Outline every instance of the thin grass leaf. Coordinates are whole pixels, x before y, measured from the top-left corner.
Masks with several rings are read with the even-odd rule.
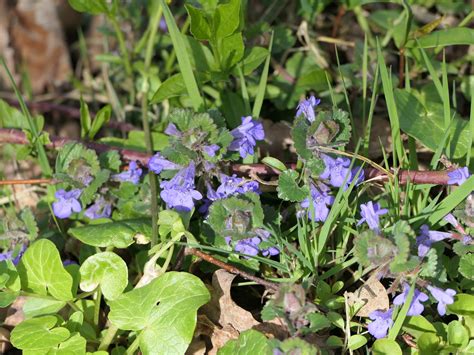
[[[274,31],[271,34],[268,51],[268,55],[261,75],[257,93],[254,104],[252,112],[252,117],[257,118],[261,115],[260,114],[265,94],[266,90],[267,83],[270,64],[271,59],[271,55],[273,43]]]
[[[198,87],[196,79],[193,72],[191,64],[182,35],[177,26],[174,18],[165,0],[159,0],[163,9],[163,13],[176,54],[179,66],[184,79],[187,91],[195,111],[201,111],[204,107],[204,102]]]
[[[383,55],[381,49],[380,45],[377,41],[377,52],[378,64],[380,71],[382,82],[384,94],[388,111],[390,121],[391,129],[392,140],[393,150],[393,156],[394,166],[397,166],[397,161],[402,159],[404,152],[401,139],[400,130],[400,124],[397,110],[394,96],[392,82],[389,76],[387,68],[385,64]]]
[[[413,298],[415,290],[415,281],[413,281],[407,296],[404,304],[397,316],[397,317],[391,329],[390,330],[388,335],[388,339],[395,340],[399,333],[405,320]]]
[[[40,134],[38,131],[35,123],[17,86],[9,69],[7,66],[3,56],[0,56],[0,61],[8,76],[16,96],[19,103],[24,117],[26,117],[31,133],[34,138],[34,144],[36,148],[38,155],[38,161],[40,165],[42,171],[45,176],[48,177],[52,176],[53,173],[48,160],[45,149],[39,138]]]
[[[471,147],[473,146],[474,132],[474,90],[471,90],[471,96],[470,117],[470,126],[469,124],[470,130],[469,143],[471,144],[467,145]],[[467,150],[466,165],[470,166],[472,148]]]

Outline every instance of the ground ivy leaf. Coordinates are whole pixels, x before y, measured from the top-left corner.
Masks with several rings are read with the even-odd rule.
[[[27,249],[18,266],[18,272],[20,276],[22,287],[24,290],[37,293],[41,295],[47,295],[48,293],[58,300],[67,301],[73,299],[72,288],[73,284],[73,280],[70,274],[64,268],[58,251],[53,243],[45,238],[35,242]]]
[[[132,219],[128,220],[124,220],[94,225],[89,225],[68,229],[70,234],[84,243],[96,247],[106,247],[125,248],[132,244],[134,240],[138,235],[142,235],[149,239],[151,235],[151,223],[146,219]]]
[[[31,297],[32,298],[27,298],[25,303],[23,306],[23,312],[26,319],[31,318],[39,316],[51,314],[55,314],[65,306],[67,302],[50,299],[39,298]]]
[[[113,301],[109,302],[110,309],[109,318],[112,323],[120,329],[127,330],[141,331],[140,335],[140,348],[144,353],[163,354],[184,354],[192,338],[196,322],[197,309],[209,301],[210,297],[209,293],[203,282],[195,276],[184,272],[169,272],[157,278],[147,285],[123,294]]]
[[[79,333],[75,333],[75,334],[65,341],[60,343],[59,346],[49,350],[47,354],[50,355],[58,355],[69,354],[73,355],[78,354],[85,354],[87,342],[85,338],[80,335]]]
[[[57,322],[57,318],[53,316],[44,316],[46,317],[35,318],[24,321],[14,328],[11,334],[11,342],[17,349],[27,350],[46,349],[55,346],[69,338],[70,333],[66,328],[60,327],[54,328]]]
[[[218,355],[228,355],[261,354],[263,355],[268,354],[272,354],[272,349],[269,343],[267,338],[261,333],[255,330],[251,329],[245,331],[241,333],[238,339],[228,341],[222,348],[218,350]]]
[[[278,192],[278,197],[281,199],[294,202],[300,202],[306,198],[309,194],[309,188],[306,186],[300,187],[296,181],[299,175],[296,171],[292,170],[287,170],[282,172],[279,177],[277,190]]]
[[[462,275],[468,279],[473,280],[474,280],[474,254],[466,254],[461,257],[459,264],[459,271]]]
[[[101,290],[105,298],[112,300],[121,295],[128,283],[128,271],[127,266],[123,259],[113,252],[106,252],[98,253],[87,258],[80,268],[81,279],[80,286],[83,291],[88,292],[92,291],[100,285]]]

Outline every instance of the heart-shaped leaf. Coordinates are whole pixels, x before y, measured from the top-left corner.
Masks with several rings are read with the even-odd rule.
[[[121,295],[118,299],[109,302],[110,309],[109,318],[112,323],[120,329],[127,330],[141,331],[139,335],[140,339],[140,348],[144,353],[163,354],[184,354],[192,338],[196,322],[197,309],[209,301],[210,297],[208,290],[200,279],[193,275],[182,272],[169,272],[155,279],[145,286]]]
[[[46,239],[42,239],[35,242],[27,249],[18,266],[18,271],[21,280],[22,288],[27,291],[37,293],[41,295],[45,295],[49,294],[58,300],[67,301],[73,299],[72,289],[73,283],[73,279],[69,273],[64,268],[58,251],[53,243]]]
[[[53,316],[44,316],[46,317],[35,318],[24,321],[14,328],[11,334],[11,342],[17,349],[28,350],[47,349],[57,345],[70,337],[70,333],[66,328],[60,327],[55,327],[58,319]]]
[[[127,266],[123,260],[116,254],[112,252],[103,252],[91,256],[87,258],[80,268],[81,279],[80,286],[83,291],[88,292],[92,291],[100,285],[101,290],[105,298],[112,300],[120,296],[127,285],[128,281],[128,271]]]

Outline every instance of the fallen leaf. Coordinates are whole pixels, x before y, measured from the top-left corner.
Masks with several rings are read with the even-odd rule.
[[[26,302],[27,298],[23,296],[20,296],[9,306],[5,320],[3,324],[5,326],[14,327],[16,326],[24,320],[25,320],[25,316],[23,312],[23,306]]]
[[[387,292],[382,283],[374,276],[372,276],[358,289],[353,293],[347,292],[346,295],[349,306],[363,306],[357,311],[356,315],[360,317],[368,317],[371,312],[377,310],[381,310],[386,311],[389,307],[389,300]]]

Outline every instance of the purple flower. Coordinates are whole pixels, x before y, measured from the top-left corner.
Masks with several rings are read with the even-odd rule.
[[[17,255],[14,258],[14,250],[9,250],[0,254],[0,261],[2,261],[11,260],[12,262],[15,266],[18,265],[19,262],[21,258],[25,252],[27,248],[28,247],[24,244],[23,244]]]
[[[255,231],[256,236],[249,238],[238,240],[235,244],[234,249],[235,251],[246,255],[245,258],[249,258],[251,256],[256,256],[260,252],[264,257],[278,255],[280,252],[278,248],[274,246],[264,247],[261,246],[262,242],[267,242],[271,233],[266,230],[258,228]],[[227,244],[230,245],[233,240],[229,236],[225,238]]]
[[[469,171],[467,167],[462,167],[449,172],[448,173],[449,181],[448,179],[448,184],[451,185],[455,184],[460,185],[464,183],[470,176],[470,175]]]
[[[182,136],[182,132],[180,132],[177,128],[175,124],[171,123],[167,126],[167,127],[164,132],[165,133],[168,135],[172,135],[175,136],[180,137]]]
[[[234,151],[238,151],[243,159],[248,155],[254,155],[254,149],[257,140],[263,140],[265,136],[262,124],[257,122],[253,120],[251,116],[246,117],[242,117],[242,124],[231,131],[231,133],[234,139],[229,146],[229,150]]]
[[[334,201],[334,197],[329,195],[328,193],[330,189],[325,185],[321,184],[317,187],[312,183],[310,189],[311,194],[311,198],[313,205],[313,211],[309,208],[311,199],[307,198],[301,202],[301,207],[308,209],[308,218],[315,221],[319,221],[323,222],[327,219],[329,212],[329,208],[326,206],[330,206]]]
[[[170,161],[163,157],[160,153],[157,153],[151,157],[148,162],[148,166],[149,170],[150,170],[156,174],[160,174],[162,170],[176,170],[181,168],[181,166]]]
[[[194,207],[194,200],[198,200],[202,199],[201,193],[195,189],[194,181],[195,173],[195,167],[194,162],[191,162],[188,167],[181,169],[170,181],[162,181],[160,185],[163,190],[160,193],[161,198],[166,202],[168,208],[173,208],[179,211],[190,212]]]
[[[459,223],[456,219],[453,214],[449,213],[443,218],[443,219],[454,227],[456,228],[459,224]]]
[[[63,262],[63,266],[73,265],[77,265],[79,264],[75,261],[70,259],[65,259]]]
[[[362,224],[363,222],[367,223],[370,229],[377,231],[379,228],[379,216],[388,213],[388,209],[381,209],[379,203],[374,203],[370,201],[366,204],[360,204],[361,213],[360,211],[362,217],[357,224],[358,225]]]
[[[218,145],[214,144],[210,145],[208,145],[203,147],[203,151],[210,157],[214,157],[215,156],[217,151],[218,151],[220,147]]]
[[[428,225],[422,225],[420,228],[421,235],[417,236],[416,241],[418,248],[418,256],[422,258],[426,256],[430,249],[432,243],[446,239],[451,237],[451,233],[442,232],[434,231],[430,231]]]
[[[129,165],[129,169],[118,174],[114,174],[112,177],[114,180],[122,182],[130,182],[136,185],[137,184],[139,183],[140,178],[142,174],[142,169],[138,167],[136,161],[131,161]]]
[[[105,218],[109,218],[111,215],[112,208],[111,203],[107,202],[101,195],[85,212],[84,214],[87,218],[92,219]]]
[[[166,21],[164,17],[163,17],[160,19],[159,28],[162,32],[167,33],[168,31],[168,29]]]
[[[414,316],[419,315],[424,311],[424,307],[421,302],[425,302],[430,298],[426,294],[416,289],[415,289],[411,304],[407,313],[408,316]],[[406,283],[404,283],[403,287],[404,291],[393,299],[393,304],[397,305],[401,305],[405,303],[407,297],[410,290],[410,286]]]
[[[465,235],[462,238],[461,243],[465,245],[467,245],[471,244],[473,239],[472,238],[471,236]]]
[[[73,212],[79,213],[82,209],[81,205],[78,199],[82,191],[79,189],[74,189],[67,192],[63,189],[59,189],[61,190],[56,191],[55,196],[57,200],[52,205],[54,214],[60,219],[64,219],[70,217]]]
[[[303,114],[311,123],[314,122],[315,118],[315,113],[314,108],[319,105],[321,101],[320,99],[316,99],[312,94],[308,99],[304,99],[298,104],[297,108],[296,117],[298,117]]]
[[[368,330],[371,335],[378,339],[386,337],[389,329],[391,328],[393,324],[392,315],[393,309],[390,309],[385,312],[377,310],[370,313],[369,316],[370,319],[374,321],[368,325]]]
[[[320,178],[325,179],[329,179],[331,185],[335,187],[339,187],[343,186],[345,180],[347,177],[346,184],[344,190],[348,187],[357,174],[359,170],[361,170],[356,183],[357,184],[361,183],[364,179],[364,171],[359,167],[355,167],[350,171],[349,167],[351,163],[350,159],[343,157],[339,157],[335,159],[327,155],[323,154],[322,157],[325,164],[325,168],[324,172],[320,176]]]
[[[443,317],[446,313],[446,305],[451,305],[454,301],[454,296],[455,296],[457,292],[455,290],[451,289],[442,290],[442,289],[432,286],[427,286],[427,288],[435,299],[439,302],[437,307],[438,313]]]

